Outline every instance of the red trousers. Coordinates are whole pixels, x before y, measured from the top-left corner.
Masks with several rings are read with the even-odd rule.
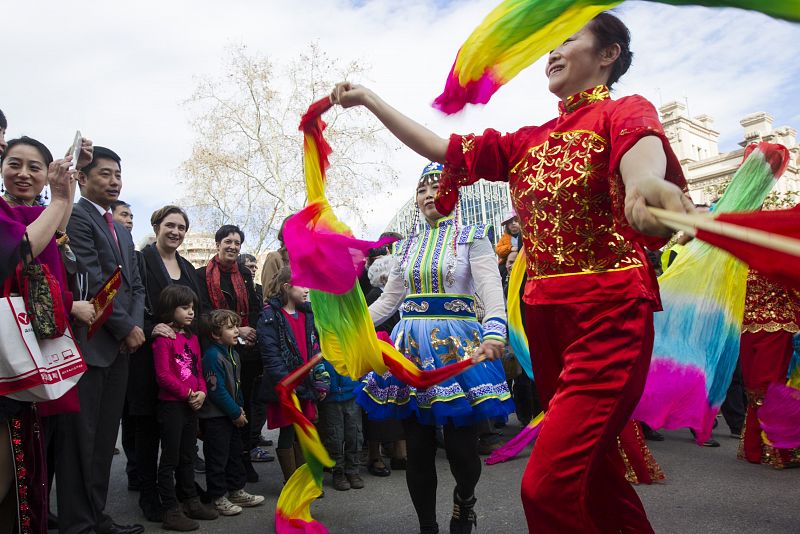
[[[617,437],[629,421],[644,388],[653,346],[653,304],[644,300],[556,305],[535,305],[526,307],[526,331],[530,345],[536,387],[547,414],[522,479],[522,499],[530,532],[559,534],[582,533],[653,533],[638,494],[625,479],[625,468],[617,447]]]
[[[744,430],[741,437],[739,456],[752,463],[769,463],[776,467],[780,467],[792,461],[789,451],[778,450],[765,446],[762,440],[760,424],[757,417],[756,410],[763,400],[768,385],[773,382],[785,383],[789,363],[793,354],[792,333],[781,330],[776,332],[761,331],[757,332],[744,332],[741,337],[740,356],[744,386],[747,394],[748,404]]]

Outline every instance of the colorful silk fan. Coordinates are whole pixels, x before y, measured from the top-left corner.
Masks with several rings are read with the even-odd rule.
[[[415,387],[425,388],[457,374],[476,362],[467,360],[436,370],[423,372],[401,354],[389,343],[377,339],[363,294],[357,282],[369,250],[393,242],[394,238],[385,238],[374,242],[355,239],[349,228],[336,217],[325,196],[326,170],[331,149],[323,135],[326,126],[320,116],[331,107],[330,101],[326,98],[313,103],[301,120],[300,128],[304,133],[304,162],[309,205],[286,221],[284,236],[295,284],[310,288],[311,301],[315,312],[315,323],[319,332],[322,352],[338,373],[356,380],[372,370],[382,373],[389,369],[400,378]]]
[[[786,385],[774,383],[768,387],[762,406],[758,409],[757,414],[764,434],[767,440],[772,446],[780,448],[795,448],[800,447],[800,333],[794,335],[793,340],[794,351],[788,370],[788,379]]]
[[[502,446],[491,453],[484,462],[488,465],[492,465],[510,460],[515,457],[530,443],[538,437],[545,414],[544,412],[540,412],[537,416],[526,425],[517,435]]]
[[[709,439],[714,418],[726,394],[738,356],[748,268],[742,261],[696,238],[689,243],[659,279],[664,311],[654,315],[655,336],[653,354],[644,393],[633,415],[633,419],[645,422],[654,428],[676,428],[689,427],[695,430],[699,444]],[[758,209],[784,170],[783,164],[775,166],[775,160],[785,161],[787,153],[783,146],[760,142],[757,147],[747,152],[745,160],[715,208],[715,213]]]
[[[787,449],[800,447],[800,389],[796,386],[771,383],[768,387],[762,406],[756,411],[762,430],[768,441],[773,447]]]
[[[315,427],[303,414],[294,390],[310,370],[322,360],[321,353],[282,380],[275,388],[284,412],[291,420],[303,452],[306,462],[296,470],[286,483],[279,497],[276,508],[276,532],[284,534],[328,534],[326,527],[312,518],[310,512],[310,505],[322,492],[323,468],[335,465],[322,443]]]
[[[522,318],[521,290],[525,277],[527,263],[525,251],[523,247],[517,256],[509,278],[507,307],[508,311],[508,319],[509,341],[518,362],[529,378],[533,380],[533,373],[529,345]]]
[[[492,11],[472,33],[460,48],[446,81],[443,93],[435,99],[433,106],[447,114],[457,113],[467,104],[486,104],[497,90],[545,54],[556,48],[598,14],[622,4],[621,0],[505,0]],[[736,7],[761,12],[774,17],[792,21],[800,21],[800,3],[796,0],[697,0],[653,0],[662,3],[674,5],[698,5],[712,7]]]
[[[800,288],[800,209],[793,209],[731,214],[722,214],[714,219],[718,226],[710,225],[703,225],[697,228],[696,237],[725,250],[746,262],[749,266],[765,276],[789,287]],[[721,232],[719,223],[723,223]]]
[[[308,201],[307,207],[288,219],[284,227],[284,239],[290,261],[294,284],[309,287],[322,353],[338,373],[356,380],[372,370],[382,373],[389,369],[399,378],[412,386],[424,389],[458,374],[480,360],[464,360],[433,371],[422,371],[396,350],[392,344],[377,338],[364,297],[357,280],[369,250],[393,242],[392,237],[373,242],[355,239],[350,229],[336,217],[325,195],[326,170],[331,149],[323,135],[325,125],[320,116],[332,106],[327,98],[313,103],[301,120],[300,128],[304,134],[304,168]],[[310,503],[321,494],[322,468],[332,464],[315,428],[303,415],[292,391],[304,375],[298,371],[287,378],[278,389],[283,410],[291,420],[300,440],[307,463],[296,471],[282,490],[276,510],[276,530],[279,534],[296,533],[324,533],[328,530],[310,516]],[[311,366],[310,362],[302,368],[306,373]]]

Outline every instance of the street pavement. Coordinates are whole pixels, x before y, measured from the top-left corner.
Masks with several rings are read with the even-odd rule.
[[[656,533],[753,534],[800,533],[800,519],[797,514],[800,491],[800,469],[779,471],[766,466],[752,465],[736,459],[737,440],[728,437],[726,426],[721,422],[714,435],[721,443],[721,448],[705,448],[694,445],[688,431],[665,432],[666,441],[648,443],[667,477],[666,483],[637,487]],[[357,533],[404,534],[418,532],[416,517],[405,486],[404,472],[396,471],[388,478],[377,478],[364,471],[365,489],[341,492],[331,489],[329,474],[325,479],[325,497],[312,504],[312,514],[334,534]],[[484,466],[477,492],[478,533],[506,534],[525,532],[526,526],[519,496],[520,481],[529,450],[515,460],[494,466]],[[241,515],[201,523],[200,533],[239,534],[261,534],[274,532],[274,509],[283,482],[277,462],[255,464],[261,481],[247,486],[247,491],[264,495],[266,500],[263,506],[244,510]],[[115,456],[107,509],[116,522],[126,524],[136,522],[144,524],[147,532],[163,532],[159,524],[144,522],[137,506],[137,494],[128,490],[124,468],[125,455]],[[454,482],[442,450],[437,455],[439,482],[437,505],[440,528],[446,533],[451,511]],[[510,438],[518,431],[519,425],[513,417],[503,434]],[[277,432],[271,431],[265,435],[277,442]],[[197,475],[199,482],[204,485],[204,475]]]

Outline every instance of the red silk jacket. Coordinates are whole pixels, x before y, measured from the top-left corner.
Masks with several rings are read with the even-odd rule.
[[[667,158],[666,179],[685,189],[686,185],[680,165],[669,144],[653,105],[638,95],[611,100],[606,86],[596,86],[559,103],[559,116],[541,126],[528,127],[505,135],[489,128],[481,135],[451,135],[436,204],[441,214],[451,213],[458,197],[458,188],[481,179],[509,182],[513,205],[520,218],[528,268],[524,300],[529,304],[573,303],[638,298],[650,300],[660,307],[656,280],[642,247],[660,248],[666,241],[634,232],[624,217],[624,185],[619,170],[620,161],[626,152],[643,137],[653,135],[661,138]]]

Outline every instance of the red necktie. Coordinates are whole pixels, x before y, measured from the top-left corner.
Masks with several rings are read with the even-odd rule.
[[[108,227],[119,249],[119,244],[117,235],[114,227],[112,213],[107,211],[102,215],[106,221]]]

